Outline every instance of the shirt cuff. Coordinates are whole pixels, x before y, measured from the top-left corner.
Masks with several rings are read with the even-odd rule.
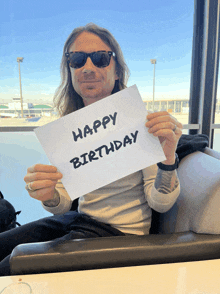
[[[167,212],[174,204],[176,201],[180,193],[180,185],[177,186],[175,190],[168,194],[165,194],[158,191],[157,190],[154,185],[152,187],[151,194],[148,198],[148,203],[151,208],[158,212],[163,213]]]
[[[55,215],[58,214],[58,215],[61,214],[65,213],[69,211],[72,205],[72,200],[69,198],[67,198],[61,194],[56,190],[54,192],[59,194],[60,201],[58,205],[56,206],[47,206],[42,202],[41,202],[44,209],[49,212]]]

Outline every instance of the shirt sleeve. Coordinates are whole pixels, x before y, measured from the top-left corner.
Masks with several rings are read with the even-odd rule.
[[[54,197],[55,201],[51,200],[50,201],[42,202],[42,205],[44,209],[51,213],[55,215],[58,214],[58,215],[61,214],[65,213],[69,211],[72,205],[72,201],[66,190],[63,185],[61,181],[59,180],[57,184],[55,189],[55,193]],[[57,200],[58,198],[58,202]]]
[[[163,213],[169,210],[173,206],[177,199],[180,193],[180,185],[178,177],[176,170],[172,171],[164,171],[158,168],[157,165],[153,165],[150,167],[142,170],[144,182],[144,188],[145,196],[147,200],[150,207],[156,211]]]

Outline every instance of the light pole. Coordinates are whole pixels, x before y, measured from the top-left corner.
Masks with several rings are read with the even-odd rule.
[[[156,59],[152,59],[150,60],[152,65],[153,64],[154,64],[154,68],[153,83],[153,106],[152,104],[153,108],[152,106],[154,112],[154,100],[155,96],[154,98],[155,92],[155,71]]]
[[[19,75],[20,89],[20,96],[21,108],[21,112],[22,118],[24,117],[23,112],[23,106],[22,91],[21,81],[20,66],[20,62],[23,62],[23,59],[25,58],[21,57],[17,57],[18,66],[19,70]]]

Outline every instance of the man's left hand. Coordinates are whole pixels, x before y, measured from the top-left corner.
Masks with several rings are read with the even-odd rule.
[[[159,111],[161,112],[156,112],[148,114],[147,117],[146,127],[149,127],[148,132],[153,134],[153,135],[158,137],[162,146],[164,153],[166,157],[166,160],[162,162],[164,164],[171,165],[175,163],[175,153],[180,136],[181,138],[182,132],[182,124],[175,118],[166,111]]]

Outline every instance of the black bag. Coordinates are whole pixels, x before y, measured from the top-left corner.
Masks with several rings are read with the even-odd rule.
[[[16,223],[17,215],[21,213],[21,211],[16,212],[12,204],[6,200],[5,200],[3,195],[0,190],[0,233],[14,228],[16,227],[16,225],[20,226],[20,225],[17,221]]]

